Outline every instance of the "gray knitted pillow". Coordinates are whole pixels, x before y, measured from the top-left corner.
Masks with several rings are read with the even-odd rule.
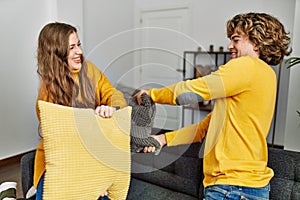
[[[136,98],[133,97],[130,99],[129,106],[132,106],[131,121],[131,151],[134,152],[140,152],[146,146],[152,146],[156,148],[155,155],[159,154],[160,149],[160,145],[158,141],[152,137],[151,138],[151,133],[154,119],[156,111],[156,107],[155,104],[149,96],[145,93],[144,92],[141,96],[142,102],[143,100],[143,105],[139,105],[137,102]],[[138,92],[137,90],[133,95]]]

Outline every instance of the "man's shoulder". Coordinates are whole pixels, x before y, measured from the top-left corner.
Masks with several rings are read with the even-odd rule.
[[[251,62],[256,62],[254,61],[258,59],[258,58],[247,56],[243,56],[229,60],[229,62],[234,62],[235,63],[240,62],[244,62],[248,63]]]
[[[265,65],[267,66],[269,65],[260,59],[255,57],[245,56],[240,56],[242,57],[235,58],[228,61],[227,65],[233,67],[241,67],[241,65],[244,69],[248,67],[253,68],[255,66]]]

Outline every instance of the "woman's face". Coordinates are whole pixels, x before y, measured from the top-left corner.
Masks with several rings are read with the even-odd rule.
[[[72,33],[69,37],[69,46],[68,63],[69,67],[70,65],[71,70],[80,70],[82,66],[82,59],[81,61],[82,55],[82,50],[80,41],[76,33]]]

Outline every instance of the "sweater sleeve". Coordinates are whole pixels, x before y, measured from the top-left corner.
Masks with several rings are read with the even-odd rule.
[[[154,88],[150,90],[149,94],[154,102],[163,104],[178,105],[185,105],[203,101],[204,100],[209,100],[210,98],[210,93],[209,88],[208,88],[206,83],[203,78],[193,79],[195,80],[182,81],[177,83],[163,88]]]
[[[181,129],[166,133],[165,137],[166,135],[167,146],[173,146],[183,144],[187,144],[199,142],[203,142],[202,141],[205,136],[207,132],[211,117],[211,113],[209,113],[202,121],[197,124],[193,124],[182,128]]]
[[[224,65],[220,66],[218,70],[206,76],[195,79],[184,81],[179,82],[175,84],[161,88],[155,88],[151,89],[149,93],[154,102],[163,104],[178,105],[183,105],[215,99],[222,98],[235,95],[243,92],[245,88],[248,88],[250,81],[256,72],[253,68],[253,58],[245,56],[237,59],[233,59]]]

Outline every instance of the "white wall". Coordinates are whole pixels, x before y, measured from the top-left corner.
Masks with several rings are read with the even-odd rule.
[[[4,158],[34,149],[39,141],[37,130],[37,122],[35,110],[35,97],[36,99],[38,80],[36,74],[36,56],[37,36],[42,24],[47,20],[49,13],[46,2],[38,0],[1,0],[0,3],[0,42],[1,46],[0,51],[1,60],[0,67],[0,88],[1,92],[0,117],[0,159]]]
[[[191,15],[191,36],[203,49],[208,49],[211,44],[213,44],[216,51],[222,45],[226,50],[229,41],[226,35],[226,24],[228,20],[238,13],[253,12],[266,12],[278,18],[284,25],[287,31],[293,34],[295,8],[295,0],[281,1],[283,0],[273,0],[271,5],[268,0],[254,0],[250,2],[245,0],[235,1],[237,0],[228,0],[220,4],[220,0],[211,0],[208,2],[204,0],[167,0],[163,1],[157,0],[136,0],[135,21],[135,25],[138,26],[139,22],[139,14],[142,10],[169,9],[180,7],[188,7]],[[281,69],[281,78],[280,95],[278,101],[277,107],[279,111],[276,118],[276,122],[274,140],[274,145],[284,145],[284,137],[285,131],[288,135],[290,133],[285,130],[287,99],[286,94],[287,94],[289,77],[289,70]],[[272,124],[268,139],[268,143],[272,143],[273,135],[273,126]],[[190,46],[188,50],[196,50],[198,46]]]
[[[49,22],[61,20],[74,24],[79,25],[79,30],[82,25],[79,20],[82,20],[82,5],[74,4],[79,6],[72,6],[72,11],[77,13],[72,18],[64,15],[71,7],[75,0],[70,1],[38,0],[0,0],[0,23],[1,27],[0,32],[0,40],[2,48],[0,48],[1,61],[0,68],[1,93],[0,116],[0,125],[1,129],[0,136],[0,160],[9,157],[35,149],[39,142],[39,138],[37,130],[38,125],[38,121],[36,117],[35,106],[38,87],[38,77],[36,71],[37,67],[36,62],[36,51],[38,34],[42,27]],[[76,0],[78,4],[82,0]]]
[[[300,64],[291,68],[290,74],[290,83],[288,100],[288,104],[286,120],[285,138],[284,145],[284,149],[291,150],[300,151],[300,118],[296,112],[296,110],[300,110],[300,94],[299,90],[300,82]],[[296,56],[300,57],[300,1],[296,0],[296,4],[295,9],[296,11],[295,16],[293,38],[293,49],[292,56]]]
[[[84,17],[83,21],[84,25],[84,48],[86,57],[105,73],[113,85],[117,86],[117,84],[124,84],[129,85],[132,81],[134,75],[129,72],[133,65],[133,55],[129,51],[133,49],[133,36],[132,32],[134,15],[133,11],[134,7],[134,0],[109,0],[111,1],[103,0],[85,0],[83,6]],[[124,74],[128,74],[124,80]]]
[[[234,0],[228,0],[220,5],[220,1],[216,0],[210,0],[209,3],[204,3],[204,0],[194,1],[195,5],[193,8],[193,28],[194,26],[193,37],[203,46],[208,48],[210,44],[214,45],[217,50],[221,45],[226,49],[229,41],[226,36],[226,21],[238,13],[249,12],[266,12],[278,18],[284,25],[287,31],[291,33],[291,38],[293,35],[293,30],[295,23],[294,24],[295,6],[295,0],[281,1],[283,0],[273,0],[271,5],[269,0],[254,0],[250,2],[245,0],[236,1]],[[285,135],[296,132],[296,133],[300,132],[299,128],[295,130],[285,130],[287,100],[286,96],[281,96],[287,94],[288,81],[289,71],[282,69],[281,78],[280,96],[278,100],[278,111],[276,121],[274,141],[274,145],[286,145],[284,139]],[[268,138],[268,142],[272,144],[272,134]],[[299,137],[298,140],[292,140],[296,143],[300,141]],[[273,133],[272,126],[269,134]]]
[[[254,0],[250,1],[244,0],[238,0],[240,1],[232,0],[223,1],[215,0],[211,0],[208,2],[204,0],[191,0],[194,4],[193,9],[193,23],[194,33],[193,37],[203,45],[207,49],[212,42],[217,50],[219,46],[224,46],[224,49],[226,49],[229,41],[226,36],[226,22],[235,15],[239,13],[250,12],[266,12],[271,14],[275,16],[284,24],[287,29],[292,31],[293,26],[294,12],[294,8],[295,0],[289,0],[285,1],[279,0],[272,0],[271,4],[269,0]]]
[[[78,35],[80,40],[84,45],[84,37],[83,32],[84,34],[83,21],[83,0],[52,0],[51,3],[52,3],[53,11],[53,20],[62,22],[70,24],[76,27],[78,31]]]
[[[207,1],[201,0],[109,0],[10,0],[0,0],[0,40],[2,47],[0,51],[1,58],[0,71],[1,102],[0,107],[0,160],[35,148],[39,141],[37,130],[37,121],[35,111],[35,101],[37,93],[38,81],[36,73],[36,55],[37,37],[40,30],[47,22],[56,20],[68,22],[78,27],[80,38],[83,42],[83,46],[86,56],[105,72],[113,83],[129,83],[133,80],[129,78],[123,79],[122,75],[128,73],[133,66],[133,56],[128,50],[132,49],[134,39],[131,30],[135,27],[136,5],[147,4],[152,7],[176,5],[182,4],[191,6],[192,26],[191,36],[207,49],[212,42],[217,49],[220,45],[226,48],[228,41],[225,34],[225,22],[234,15],[241,12],[256,11],[268,12],[278,17],[285,25],[288,31],[292,32],[295,25],[294,43],[299,43],[300,38],[295,36],[300,35],[299,18],[299,0],[296,0],[296,21],[294,22],[295,0],[284,1],[280,0],[273,0],[271,5],[268,0],[241,1],[231,0],[224,1],[214,0]],[[294,111],[299,108],[299,102],[298,81],[300,66],[291,69],[290,84],[285,141],[284,143],[287,149],[299,149],[299,119]],[[294,47],[294,55],[300,55],[299,45]]]
[[[36,73],[36,55],[37,39],[39,32],[44,25],[50,22],[59,21],[69,23],[77,27],[79,36],[87,53],[97,45],[111,36],[125,30],[133,29],[133,1],[111,0],[112,1],[85,0],[0,0],[0,41],[2,45],[0,49],[1,60],[0,69],[1,84],[0,125],[1,129],[0,136],[0,159],[2,159],[35,149],[40,140],[37,131],[38,124],[35,111],[35,105],[38,86],[38,77]],[[125,73],[132,64],[132,60],[127,57],[119,60],[123,61],[117,65],[111,65],[110,69],[104,69],[107,73],[112,82],[117,82],[120,73]],[[95,58],[101,58],[105,61],[103,65],[96,60],[95,63],[99,64],[99,68],[106,65],[119,47],[121,47],[132,44],[133,37],[124,41],[123,45],[114,40],[112,45],[108,44],[104,55],[96,55]],[[117,66],[124,70],[116,69]],[[117,70],[117,74],[112,72]]]

